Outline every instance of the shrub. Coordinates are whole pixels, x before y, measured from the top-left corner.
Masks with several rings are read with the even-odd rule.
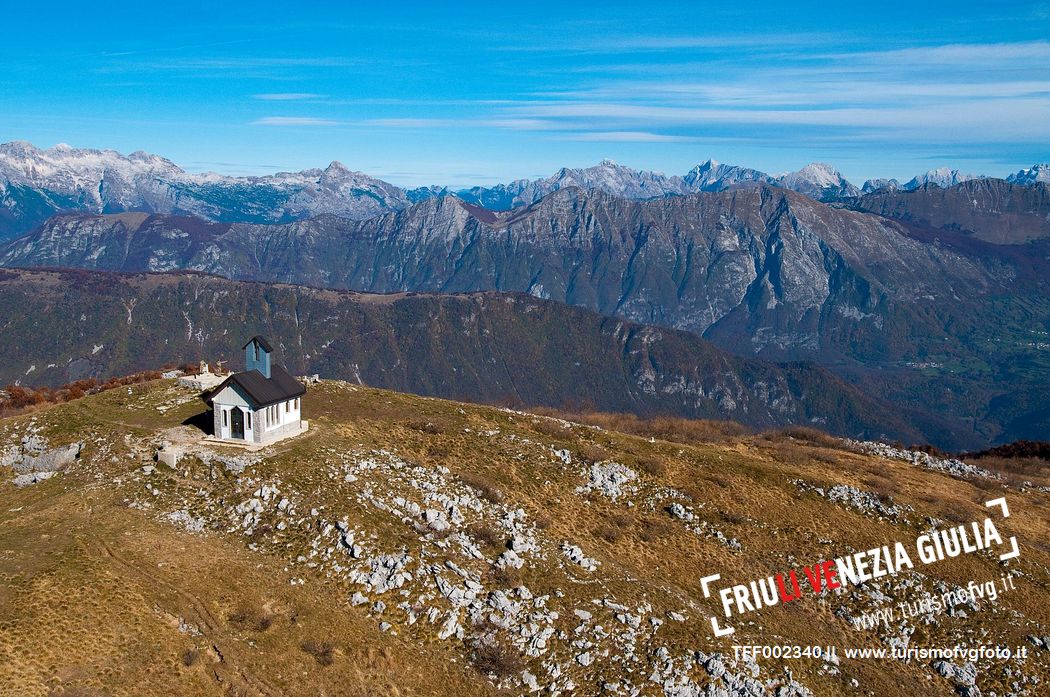
[[[482,475],[475,473],[460,473],[458,476],[461,481],[468,486],[476,490],[481,497],[494,504],[502,503],[503,499],[503,495],[495,483]]]
[[[1040,441],[1021,440],[973,453],[963,453],[960,457],[964,459],[981,459],[988,458],[1011,459],[1021,459],[1036,458],[1044,460],[1050,460],[1050,441]]]
[[[405,422],[404,425],[409,428],[430,435],[436,435],[444,433],[445,429],[440,425],[431,420],[421,419]]]
[[[654,477],[661,477],[665,475],[667,471],[667,467],[664,462],[654,457],[644,456],[637,459],[636,464],[638,469]]]
[[[514,675],[520,674],[524,667],[522,659],[518,651],[496,639],[491,637],[480,640],[476,645],[471,655],[472,662],[478,671],[486,675],[494,675],[501,679]]]
[[[774,437],[778,436],[789,438],[815,446],[840,449],[844,447],[840,440],[824,432],[814,428],[806,426],[790,426],[773,432]]]
[[[300,645],[301,650],[310,655],[322,666],[328,666],[334,663],[334,653],[335,647],[331,642],[325,641],[307,640]]]
[[[515,588],[522,585],[522,574],[520,570],[512,567],[501,567],[491,566],[485,574],[485,580],[491,584],[501,588]]]
[[[578,450],[578,456],[585,461],[591,463],[601,462],[607,458],[607,453],[606,449],[599,445],[595,444],[583,444]]]
[[[466,532],[478,542],[483,544],[491,548],[499,548],[504,546],[506,541],[505,536],[491,526],[480,522],[476,522],[467,527]]]
[[[0,392],[0,415],[12,415],[47,403],[58,404],[118,387],[159,379],[160,371],[143,371],[126,376],[113,378],[101,383],[93,378],[77,381],[52,389],[48,387],[32,388],[10,385]]]
[[[231,623],[241,629],[249,629],[261,632],[265,631],[271,627],[274,619],[271,612],[264,609],[257,609],[245,606],[242,606],[229,615],[228,620]]]
[[[571,434],[571,429],[565,424],[555,420],[545,419],[540,419],[532,422],[531,427],[536,432],[555,438],[565,438]]]
[[[197,663],[199,656],[199,652],[194,648],[189,648],[181,654],[181,661],[184,666],[190,667]]]

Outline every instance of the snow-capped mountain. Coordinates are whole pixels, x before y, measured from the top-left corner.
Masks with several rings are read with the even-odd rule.
[[[1030,168],[1023,169],[1007,177],[1006,181],[1017,184],[1026,185],[1030,185],[1038,183],[1043,183],[1050,184],[1050,164],[1044,163],[1042,164],[1037,164]]]
[[[550,177],[530,181],[523,179],[490,187],[475,187],[457,192],[459,197],[471,203],[491,208],[504,210],[532,203],[557,190],[571,186],[594,190],[629,199],[650,199],[708,191],[721,191],[733,186],[760,183],[775,184],[775,180],[767,174],[753,169],[723,164],[711,159],[696,166],[683,176],[665,175],[657,172],[636,170],[616,163],[611,160],[603,160],[597,165],[585,168],[563,168]]]
[[[764,173],[750,168],[728,165],[710,159],[696,166],[683,177],[683,181],[688,191],[721,191],[735,185],[750,183],[764,183],[773,184],[775,179]]]
[[[965,181],[983,178],[982,176],[963,173],[958,170],[942,167],[936,169],[930,170],[923,174],[917,176],[910,180],[901,187],[905,190],[913,190],[925,185],[930,184],[943,188],[950,187]]]
[[[326,168],[245,177],[189,173],[163,157],[139,151],[125,155],[112,150],[80,149],[61,144],[44,150],[25,142],[0,143],[0,240],[26,233],[59,211],[105,213],[129,211],[190,215],[217,222],[283,223],[329,214],[355,221],[406,208],[427,199],[455,196],[467,202],[494,210],[507,210],[536,202],[561,188],[577,187],[627,199],[654,199],[764,184],[787,188],[822,201],[835,201],[880,191],[912,190],[931,183],[944,189],[978,177],[946,168],[932,170],[901,185],[894,179],[869,179],[860,191],[829,164],[815,163],[776,178],[758,170],[706,160],[682,176],[633,169],[608,160],[583,168],[562,168],[549,177],[455,190],[438,185],[407,190],[333,162]],[[1032,185],[1050,182],[1050,165],[1041,164],[1009,176],[1009,183]]]
[[[363,219],[409,206],[409,200],[400,188],[333,162],[326,168],[256,177],[232,177],[211,173],[189,174],[165,158],[138,151],[126,156],[112,150],[79,149],[61,145],[43,150],[25,142],[0,143],[0,238],[27,231],[57,211],[72,210],[99,212],[136,211],[193,215],[216,221],[285,222],[326,213],[352,219]]]
[[[847,180],[831,165],[824,163],[812,163],[796,172],[792,172],[781,176],[776,179],[776,184],[782,187],[793,190],[816,199],[824,201],[856,196],[859,195],[859,190]]]
[[[564,188],[575,187],[591,190],[597,190],[619,197],[631,199],[648,199],[689,193],[682,178],[649,171],[636,170],[607,159],[594,166],[583,168],[563,168],[549,177],[530,181],[523,179],[490,187],[476,187],[458,192],[459,197],[471,203],[491,208],[504,210],[533,203],[553,192]]]
[[[861,194],[866,194],[881,190],[896,191],[901,188],[900,182],[894,178],[887,179],[885,178],[873,178],[865,181],[861,189]]]

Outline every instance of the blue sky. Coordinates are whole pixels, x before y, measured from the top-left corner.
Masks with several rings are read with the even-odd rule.
[[[679,174],[709,157],[778,174],[817,160],[831,162],[856,183],[873,176],[906,177],[942,165],[999,176],[1050,158],[1050,2],[1018,3],[912,2],[904,3],[578,3],[323,3],[207,3],[21,3],[5,9],[5,40],[0,43],[0,140],[157,152],[189,170],[247,174],[325,166],[331,159],[399,184],[472,184],[548,175],[561,166],[585,166],[607,157],[635,167]]]

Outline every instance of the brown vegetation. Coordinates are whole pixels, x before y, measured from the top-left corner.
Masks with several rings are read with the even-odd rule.
[[[494,527],[480,522],[475,522],[466,527],[466,532],[476,541],[487,546],[491,549],[496,549],[504,546],[506,542],[505,536]]]
[[[126,376],[111,378],[102,382],[92,378],[77,381],[55,388],[46,387],[32,388],[15,385],[9,385],[0,392],[0,417],[9,416],[25,412],[46,404],[59,404],[115,388],[157,379],[161,376],[161,371],[144,371]]]
[[[334,657],[335,647],[331,642],[327,641],[307,640],[300,645],[301,650],[310,655],[322,666],[328,666],[334,664]]]
[[[982,466],[986,464],[983,460],[994,459],[1039,459],[1050,461],[1050,441],[1040,441],[1021,440],[973,453],[963,453],[960,457],[967,460],[982,459]]]
[[[243,606],[239,608],[229,615],[228,619],[231,624],[241,629],[249,629],[260,632],[268,630],[273,622],[274,618],[273,614],[266,609]]]
[[[486,572],[484,577],[486,582],[494,585],[500,588],[515,588],[522,585],[522,572],[518,569],[508,566],[500,567],[496,566],[492,566]]]
[[[513,675],[517,675],[523,670],[524,666],[520,653],[516,650],[494,639],[479,641],[471,654],[471,660],[478,671],[486,675],[494,675],[501,679]]]
[[[460,473],[458,476],[463,483],[477,491],[481,497],[495,504],[502,502],[504,497],[502,492],[495,483],[482,475],[474,473]]]
[[[573,413],[549,408],[539,408],[531,410],[537,413],[628,434],[686,444],[723,442],[750,433],[750,429],[738,423],[731,421],[696,419],[662,416],[646,418],[624,413],[592,412]]]

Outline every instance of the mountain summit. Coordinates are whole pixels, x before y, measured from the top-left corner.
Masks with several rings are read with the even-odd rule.
[[[839,171],[829,164],[817,162],[810,164],[796,172],[785,174],[777,179],[776,184],[822,201],[853,197],[859,195],[859,190],[842,176]]]

